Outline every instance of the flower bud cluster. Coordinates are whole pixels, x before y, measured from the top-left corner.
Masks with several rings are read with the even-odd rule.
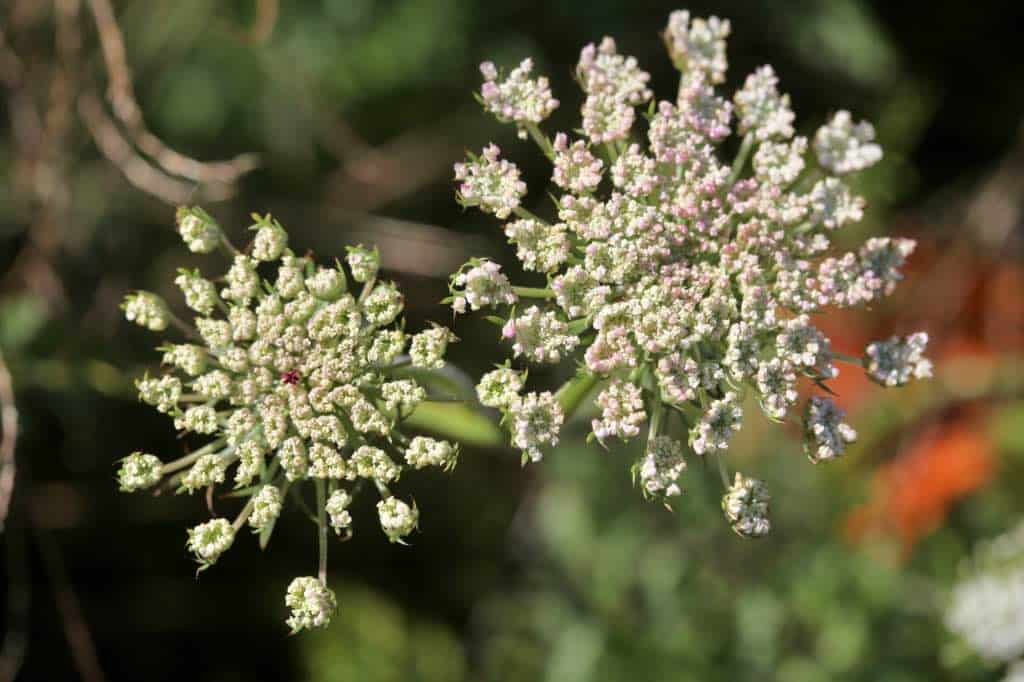
[[[402,296],[393,284],[379,280],[377,249],[350,248],[346,260],[361,291],[348,291],[349,277],[340,264],[324,268],[288,249],[288,232],[271,216],[254,216],[251,247],[244,253],[234,250],[212,218],[199,208],[182,208],[178,214],[178,228],[189,249],[203,254],[222,246],[232,259],[224,276],[207,278],[198,271],[180,271],[175,280],[194,316],[195,330],[172,315],[168,306],[156,295],[142,291],[128,296],[123,307],[128,320],[159,332],[173,322],[191,342],[162,345],[164,373],[137,381],[140,399],[168,416],[180,432],[206,438],[192,453],[166,464],[153,455],[136,452],[121,461],[117,482],[127,492],[162,486],[190,493],[230,484],[247,502],[233,523],[219,517],[188,530],[188,547],[204,570],[232,546],[237,532],[246,524],[266,543],[290,491],[316,499],[318,526],[350,534],[353,521],[348,509],[359,488],[376,489],[381,495],[378,524],[390,541],[401,540],[417,527],[418,511],[389,490],[405,469],[431,467],[451,470],[459,453],[456,444],[402,433],[403,423],[430,395],[404,367],[411,363],[419,376],[444,367],[447,345],[456,339],[446,327],[436,326],[409,337],[404,331]],[[319,578],[297,578],[287,592],[293,630],[326,625],[335,606],[333,595],[324,583],[324,564]]]
[[[517,117],[510,112],[530,110],[531,102],[550,99],[546,81],[532,81],[532,63],[526,62],[500,85],[494,65],[485,62],[481,100],[499,120],[524,125],[552,164],[551,185],[533,194],[551,196],[551,205],[525,206],[527,189],[514,162],[501,159],[494,144],[454,168],[459,202],[496,215],[533,283],[514,284],[490,261],[471,261],[453,277],[451,302],[456,314],[488,307],[488,319],[499,323],[516,361],[553,364],[573,355],[583,366],[565,394],[596,395],[591,431],[597,439],[638,437],[646,424],[648,447],[635,469],[646,494],[677,495],[686,454],[724,456],[748,406],[757,405],[771,420],[803,419],[807,453],[814,462],[837,458],[856,435],[832,401],[816,397],[799,406],[800,382],[823,387],[838,375],[839,355],[814,321],[830,309],[872,304],[893,291],[914,241],[876,236],[849,253],[833,253],[834,235],[862,219],[866,202],[854,192],[847,176],[871,167],[883,158],[872,127],[841,110],[809,137],[797,136],[790,100],[771,65],[756,69],[730,99],[716,90],[726,79],[729,20],[671,14],[663,37],[671,59],[682,74],[675,99],[655,101],[648,74],[609,37],[582,49],[575,73],[582,92],[580,133],[540,131],[543,116]],[[557,444],[559,427],[568,416],[554,395],[524,391],[525,374],[507,365],[484,376],[476,390],[483,404],[501,409],[513,443],[528,461],[541,459],[541,448]],[[927,376],[931,366],[923,356],[925,336],[919,334],[870,345],[862,364],[872,378],[888,386]],[[725,512],[738,533],[755,537],[769,531],[764,484],[741,476],[731,485]],[[723,148],[737,149],[735,158],[724,159]],[[686,429],[685,444],[671,438]]]

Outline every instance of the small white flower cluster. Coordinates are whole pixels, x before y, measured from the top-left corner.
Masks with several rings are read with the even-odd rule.
[[[1024,568],[1024,522],[1003,535],[979,545],[971,558],[962,568],[962,574],[953,588],[945,619],[947,628],[959,636],[984,659],[994,663],[1015,663],[1010,667],[1018,669],[1024,665]]]
[[[305,629],[327,626],[337,607],[336,595],[322,581],[314,577],[308,576],[294,578],[286,591],[285,606],[291,610],[291,614],[286,622],[293,634]]]
[[[656,436],[648,440],[646,454],[636,468],[641,484],[641,489],[645,495],[660,495],[667,498],[679,495],[682,491],[678,481],[686,467],[683,444],[667,436]]]
[[[771,524],[768,514],[770,497],[766,488],[762,481],[747,477],[736,471],[734,482],[722,498],[722,507],[726,517],[735,532],[744,537],[755,538],[764,537],[770,532]]]
[[[288,491],[315,489],[319,527],[349,534],[353,525],[348,507],[365,480],[380,493],[379,525],[390,541],[399,541],[417,527],[418,512],[389,491],[405,469],[433,466],[450,471],[459,455],[456,444],[402,433],[402,424],[430,395],[403,367],[410,364],[420,372],[443,368],[448,344],[456,339],[448,329],[437,325],[411,337],[404,333],[403,300],[395,285],[378,280],[379,258],[376,248],[350,247],[347,258],[352,280],[361,284],[361,291],[348,292],[349,279],[341,265],[322,267],[288,249],[288,232],[269,216],[255,216],[248,253],[236,252],[212,217],[196,207],[178,210],[178,229],[190,250],[205,253],[221,246],[232,259],[223,278],[206,278],[198,271],[180,271],[175,280],[195,318],[195,330],[174,316],[165,302],[153,293],[140,292],[127,296],[124,316],[143,327],[162,332],[171,323],[192,341],[161,346],[166,373],[137,381],[140,399],[170,417],[178,430],[206,438],[206,444],[168,464],[151,454],[136,452],[121,461],[117,482],[126,493],[161,485],[190,493],[229,482],[248,501],[233,523],[219,517],[188,530],[188,547],[204,570],[232,546],[238,530],[247,523],[265,545],[282,510]],[[325,625],[335,607],[333,595],[323,582],[326,566],[322,564],[320,578],[297,578],[288,591],[292,630]]]
[[[532,59],[527,58],[503,80],[499,80],[498,70],[492,62],[485,62],[480,65],[480,70],[485,80],[480,93],[481,103],[502,122],[515,122],[519,127],[519,136],[525,140],[527,133],[524,126],[543,122],[559,105],[559,101],[553,98],[547,78],[543,77],[536,79],[529,78],[533,68]]]
[[[905,337],[895,336],[886,341],[880,341],[869,344],[865,351],[865,364],[869,377],[883,386],[889,387],[905,385],[912,378],[917,379],[930,378],[932,374],[932,362],[923,356],[928,340],[928,333],[918,332]]]
[[[769,419],[782,421],[803,415],[808,453],[814,462],[838,457],[855,435],[831,400],[815,397],[801,410],[797,383],[803,381],[824,388],[839,372],[829,338],[811,321],[829,309],[870,304],[891,293],[915,244],[909,239],[873,238],[851,253],[830,254],[835,232],[862,219],[865,205],[845,176],[868,168],[883,158],[872,126],[840,110],[811,137],[796,136],[794,111],[771,66],[760,66],[729,99],[715,88],[726,81],[729,20],[672,12],[663,39],[681,76],[675,100],[655,101],[648,74],[609,37],[583,48],[575,72],[583,94],[580,134],[540,130],[552,99],[545,80],[532,80],[532,63],[526,62],[501,84],[494,66],[485,62],[481,102],[500,119],[526,129],[552,163],[550,195],[551,206],[525,207],[526,187],[515,164],[501,158],[494,144],[454,167],[460,204],[475,206],[501,220],[523,268],[547,281],[516,286],[490,261],[473,260],[453,277],[450,302],[457,314],[486,307],[500,311],[487,319],[501,323],[515,359],[551,364],[576,354],[584,366],[568,388],[601,386],[590,430],[597,439],[636,437],[647,420],[649,446],[637,467],[645,492],[679,492],[669,480],[682,472],[685,454],[722,456],[742,424],[745,404],[758,404]],[[501,409],[514,443],[529,461],[540,459],[542,447],[556,444],[564,406],[551,394],[523,393],[525,375],[507,366],[485,375],[477,389],[482,403]],[[922,354],[927,336],[919,334],[870,345],[862,364],[872,378],[891,386],[928,375],[930,365]],[[731,521],[745,535],[760,535],[771,527],[766,518],[745,512]],[[764,497],[762,484],[745,479],[733,486],[734,498]],[[661,440],[682,427],[689,433],[681,453]],[[725,162],[719,151],[734,132],[739,137],[735,159]],[[639,105],[647,108],[648,126],[635,111]]]
[[[846,413],[828,397],[812,396],[807,403],[807,413],[805,417],[805,449],[810,460],[815,463],[836,458],[844,453],[846,445],[855,441],[857,436],[856,431],[842,420]]]

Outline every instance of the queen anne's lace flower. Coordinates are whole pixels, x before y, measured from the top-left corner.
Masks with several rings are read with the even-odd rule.
[[[685,428],[690,436],[681,447],[699,454],[717,454],[727,480],[723,455],[743,419],[744,406],[757,404],[770,419],[781,422],[803,413],[810,452],[816,461],[838,455],[854,433],[820,397],[801,410],[798,382],[825,385],[839,373],[834,362],[852,360],[835,352],[815,321],[830,308],[873,303],[893,290],[914,241],[878,236],[849,254],[830,254],[835,232],[861,220],[866,203],[840,178],[881,160],[873,129],[840,111],[810,140],[794,136],[795,114],[772,66],[760,66],[730,99],[715,88],[726,80],[728,20],[700,19],[682,11],[671,14],[664,36],[671,59],[682,72],[676,98],[654,103],[648,74],[609,37],[582,49],[575,74],[584,94],[581,105],[583,140],[556,131],[550,141],[535,123],[529,132],[552,163],[552,186],[533,193],[540,198],[551,191],[553,207],[523,205],[526,189],[514,164],[499,159],[494,145],[457,167],[458,200],[500,217],[517,216],[504,226],[525,269],[540,273],[529,286],[515,286],[493,268],[475,275],[481,282],[470,287],[468,275],[483,261],[472,261],[457,274],[452,298],[457,311],[496,306],[515,360],[552,364],[575,354],[581,372],[556,395],[525,393],[524,374],[508,366],[486,375],[477,388],[482,403],[499,409],[525,459],[541,459],[541,447],[556,444],[564,414],[597,395],[591,430],[597,438],[638,436],[646,416],[648,452],[638,470],[645,492],[676,491],[684,460],[662,439]],[[863,364],[876,380],[893,385],[928,372],[919,341],[875,343]],[[771,527],[762,511],[763,486],[742,478],[733,487],[730,521],[740,534],[758,536]],[[638,105],[651,120],[646,132],[632,130]],[[724,159],[720,148],[738,149],[734,159]],[[487,64],[484,78],[490,83],[496,70]],[[731,145],[725,142],[734,131],[741,138]]]
[[[290,252],[286,230],[269,216],[254,216],[254,240],[248,256],[234,251],[212,218],[199,209],[180,209],[179,230],[191,250],[204,252],[221,245],[233,258],[226,275],[207,279],[198,271],[179,271],[176,281],[195,317],[196,331],[172,315],[167,305],[154,295],[142,292],[128,296],[124,306],[127,319],[158,331],[173,324],[196,342],[161,346],[165,374],[136,382],[140,399],[170,417],[178,430],[206,436],[208,442],[177,460],[165,463],[152,454],[134,453],[122,460],[117,481],[124,492],[162,485],[188,493],[223,485],[235,485],[237,496],[249,499],[233,522],[217,518],[188,530],[188,548],[205,569],[233,545],[237,532],[247,523],[265,545],[285,504],[285,492],[299,487],[302,498],[317,497],[315,513],[322,528],[351,532],[352,520],[348,508],[362,478],[369,479],[382,497],[381,522],[390,540],[401,539],[415,528],[419,511],[394,498],[389,488],[406,468],[453,467],[459,449],[449,442],[401,434],[402,423],[422,402],[432,400],[426,389],[402,369],[409,362],[419,367],[417,374],[444,366],[447,345],[456,339],[446,327],[435,326],[408,339],[403,331],[402,298],[395,285],[378,280],[378,252],[358,246],[347,252],[353,281],[362,283],[362,291],[348,292],[348,278],[341,266],[321,267]],[[297,578],[288,590],[287,603],[293,612],[288,624],[295,630],[325,625],[335,607],[334,596],[319,578]]]

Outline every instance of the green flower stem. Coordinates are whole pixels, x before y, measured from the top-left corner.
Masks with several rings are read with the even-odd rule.
[[[532,138],[537,144],[541,150],[548,158],[553,160],[555,155],[552,144],[535,123],[526,123],[525,127]]]
[[[590,392],[598,382],[598,377],[594,374],[588,372],[579,375],[568,381],[558,390],[555,396],[562,408],[565,419],[568,420],[580,406],[583,400]]]
[[[619,152],[615,144],[610,142],[607,142],[603,145],[607,153],[609,160],[610,164],[613,164],[617,160],[619,156]]]
[[[555,292],[548,288],[525,287],[519,286],[513,286],[512,288],[515,294],[524,298],[528,298],[551,299],[555,297]]]
[[[533,220],[543,225],[547,225],[549,223],[522,206],[516,206],[513,210],[514,213],[521,218]]]
[[[326,585],[327,573],[327,564],[328,550],[327,546],[328,534],[328,525],[326,519],[326,484],[324,480],[319,478],[315,481],[317,504],[317,515],[318,535],[319,557],[318,576],[321,583]]]
[[[226,442],[226,438],[220,438],[206,445],[192,453],[183,457],[168,463],[164,464],[161,470],[163,474],[168,474],[188,466],[204,455],[223,446]]]
[[[359,303],[364,302],[371,292],[376,284],[377,274],[375,273],[364,285],[362,290],[358,299]]]
[[[220,243],[230,257],[233,259],[241,253],[227,238],[223,231],[220,231]]]
[[[754,136],[752,132],[748,132],[744,137],[736,157],[733,163],[727,185],[732,186],[742,173],[754,144]]]
[[[254,506],[254,497],[250,497],[246,504],[232,523],[232,526],[236,533],[237,533],[248,518],[251,513]]]
[[[860,366],[863,366],[864,363],[862,358],[835,351],[832,351],[832,356],[841,361]]]
[[[649,449],[651,440],[659,435],[661,430],[661,424],[664,413],[664,405],[661,400],[655,398],[652,402],[651,413],[647,446]]]
[[[729,472],[723,456],[719,454],[715,455],[715,459],[716,457],[719,472],[723,486],[727,489],[730,487]]]
[[[201,340],[196,330],[179,318],[172,312],[168,311],[168,319],[172,325],[184,334],[189,340]]]

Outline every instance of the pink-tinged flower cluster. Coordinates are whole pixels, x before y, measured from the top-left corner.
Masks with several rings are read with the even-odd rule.
[[[876,236],[849,253],[834,253],[835,233],[861,220],[866,207],[845,176],[869,168],[883,157],[872,127],[841,110],[812,136],[797,136],[790,101],[771,66],[759,67],[730,98],[716,90],[726,77],[728,20],[699,19],[684,11],[672,13],[664,37],[671,58],[682,74],[675,98],[654,103],[648,74],[609,37],[582,49],[575,74],[583,92],[581,137],[558,131],[550,141],[538,127],[530,132],[553,165],[552,186],[535,193],[552,197],[551,205],[523,206],[516,166],[499,160],[492,144],[481,159],[457,166],[460,200],[508,220],[503,228],[534,281],[517,286],[502,328],[516,359],[548,364],[575,355],[583,367],[560,398],[593,387],[591,432],[598,440],[635,438],[648,431],[646,456],[634,467],[647,494],[676,495],[687,454],[718,458],[730,496],[726,506],[730,521],[742,535],[757,536],[768,532],[763,484],[743,477],[732,483],[722,459],[749,406],[757,406],[773,421],[803,418],[809,456],[814,462],[838,457],[855,435],[831,400],[815,397],[800,407],[799,382],[823,387],[838,374],[837,359],[859,363],[878,382],[893,386],[928,374],[924,334],[871,344],[863,360],[837,354],[815,320],[830,309],[870,304],[891,293],[915,244],[912,240]],[[498,403],[519,447],[533,460],[540,442],[512,418],[524,381]],[[566,415],[545,419],[544,444],[552,444],[551,431]],[[505,292],[503,275],[494,274],[488,284]],[[455,307],[469,296],[455,287]],[[489,295],[488,304],[504,305],[500,297]],[[726,160],[722,148],[738,150]]]
[[[526,139],[525,125],[542,123],[559,105],[558,99],[553,98],[547,77],[530,78],[533,68],[532,59],[525,59],[502,80],[498,71],[492,62],[484,62],[479,66],[485,81],[481,87],[480,98],[486,109],[504,122],[514,122],[519,128],[520,137]]]

